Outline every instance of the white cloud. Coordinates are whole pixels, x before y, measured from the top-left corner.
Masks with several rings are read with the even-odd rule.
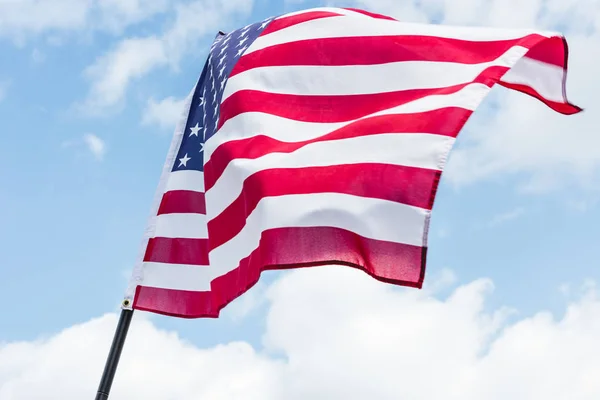
[[[275,380],[277,364],[261,356],[246,343],[231,343],[210,349],[199,349],[183,341],[174,333],[159,330],[146,319],[137,317],[131,328],[110,399],[193,399],[196,392],[210,399],[243,398],[259,400],[264,393],[269,394],[271,378]],[[74,326],[46,340],[31,342],[13,343],[0,347],[0,400],[44,399],[69,400],[93,398],[108,350],[116,322],[116,315],[106,315],[86,323]]]
[[[495,227],[518,218],[524,215],[525,211],[521,206],[512,210],[498,214],[492,217],[488,223],[488,227]]]
[[[31,55],[33,62],[38,64],[44,62],[45,58],[45,56],[43,52],[36,48],[35,47],[32,51]]]
[[[507,309],[486,310],[485,301],[491,294],[494,285],[483,279],[458,287],[445,299],[438,298],[431,290],[399,289],[376,281],[361,272],[345,267],[320,267],[286,274],[266,290],[269,304],[262,350],[243,342],[234,342],[203,349],[184,341],[175,333],[159,329],[139,312],[134,319],[111,395],[112,400],[138,398],[151,399],[290,399],[430,399],[493,400],[500,399],[595,400],[600,397],[600,347],[596,343],[600,332],[600,303],[594,285],[588,285],[584,294],[569,302],[565,315],[558,318],[545,311],[516,320]],[[116,323],[116,316],[111,314],[67,329],[50,338],[29,342],[17,342],[0,345],[0,400],[19,400],[39,398],[68,400],[92,397],[97,386]]]
[[[119,34],[128,26],[139,23],[168,9],[168,0],[17,0],[0,0],[0,37],[4,36],[14,39],[19,45],[32,36],[90,31],[101,31]]]
[[[8,89],[10,85],[10,81],[8,80],[0,80],[0,102],[4,100],[7,94]]]
[[[266,303],[267,298],[265,296],[267,289],[266,285],[259,281],[255,286],[245,293],[245,295],[238,298],[222,311],[222,316],[230,318],[234,321],[239,322],[253,313]]]
[[[144,38],[134,38],[121,41],[112,51],[99,57],[96,62],[85,70],[85,75],[93,82],[88,96],[84,103],[77,106],[83,113],[91,115],[101,114],[114,107],[119,108],[131,80],[141,77],[158,66],[167,64],[168,58],[161,40],[155,37],[148,37]]]
[[[178,99],[171,96],[158,101],[153,98],[150,98],[143,113],[142,120],[142,125],[157,125],[163,129],[174,129],[183,112],[183,108],[186,98]]]
[[[100,27],[115,33],[121,33],[127,26],[139,23],[164,12],[169,9],[169,0],[97,0],[96,7]]]
[[[0,36],[5,35],[12,36],[21,39],[30,34],[39,34],[46,31],[61,30],[75,30],[84,28],[86,24],[89,9],[93,3],[89,0],[0,0]]]
[[[595,63],[600,62],[600,35],[587,38],[575,36],[570,39],[570,72],[568,87],[572,100],[588,109],[579,115],[566,117],[555,113],[528,96],[505,91],[498,112],[491,118],[475,118],[465,136],[469,141],[452,152],[445,177],[451,182],[458,185],[469,184],[504,173],[526,172],[530,179],[521,182],[521,189],[536,192],[552,190],[570,185],[593,190],[597,182],[600,165],[600,136],[596,135],[600,117],[593,109],[598,102],[594,95],[600,90],[600,83],[595,77]]]
[[[245,16],[252,9],[252,0],[233,0],[225,2],[214,0],[200,0],[184,4],[180,4],[175,7],[176,16],[172,24],[160,35],[124,39],[111,50],[97,59],[95,63],[86,69],[85,74],[92,82],[92,86],[85,101],[77,108],[88,114],[102,114],[121,107],[127,90],[131,82],[146,75],[153,70],[167,65],[176,71],[183,56],[197,50],[200,40],[206,35],[213,35],[225,26],[231,25],[231,21],[238,15]]]
[[[519,28],[544,27],[564,27],[581,32],[587,32],[591,30],[600,28],[600,1],[596,0],[426,0],[407,2],[399,2],[392,0],[353,0],[353,4],[364,9],[393,16],[401,21],[420,22],[438,22],[454,25],[474,25]],[[349,2],[330,0],[328,4],[343,6]]]
[[[89,133],[84,135],[83,139],[88,149],[92,154],[96,160],[101,161],[106,153],[106,146],[104,141],[94,134]]]

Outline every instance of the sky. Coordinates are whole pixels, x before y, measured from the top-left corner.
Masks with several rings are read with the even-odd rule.
[[[349,6],[394,16],[400,21],[553,30],[564,33],[570,45],[568,97],[586,111],[566,118],[529,97],[497,86],[462,131],[444,173],[432,215],[427,272],[423,290],[390,286],[350,268],[332,266],[264,274],[259,284],[224,309],[219,319],[186,320],[136,312],[110,399],[412,399],[556,399],[583,400],[600,398],[600,239],[600,125],[598,64],[600,60],[600,0],[350,0],[346,1],[196,0],[0,0],[0,400],[93,398],[116,325],[121,300],[138,251],[158,180],[183,100],[198,79],[213,36],[274,15],[317,6]]]

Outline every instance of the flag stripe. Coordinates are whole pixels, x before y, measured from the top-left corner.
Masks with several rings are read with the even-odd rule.
[[[207,238],[207,220],[206,215],[193,213],[181,213],[179,214],[164,214],[156,216],[156,225],[154,235],[156,237],[179,238],[183,238],[198,239]]]
[[[374,18],[380,19],[391,20],[396,21],[396,19],[391,17],[380,14],[379,14],[358,9],[354,8],[346,7],[344,9],[353,11]]]
[[[366,115],[357,119],[333,123],[299,121],[261,112],[251,112],[241,113],[226,121],[221,128],[218,135],[213,136],[206,141],[204,149],[204,156],[207,163],[212,157],[212,153],[220,146],[230,141],[250,139],[260,134],[281,141],[288,141],[292,138],[301,141],[317,138],[335,130],[362,119],[392,114],[414,114],[431,111],[457,108],[466,109],[469,113],[465,117],[465,121],[489,91],[491,87],[478,83],[473,83],[466,86],[453,93],[436,95],[421,98],[411,102],[394,107],[384,109],[379,112]],[[453,114],[448,114],[445,118],[450,118],[450,122],[456,121]],[[440,124],[445,124],[446,120],[441,120]],[[458,128],[462,127],[462,123],[457,125]],[[295,133],[291,137],[290,132]]]
[[[526,57],[542,62],[558,66],[563,68],[567,68],[567,45],[565,39],[559,36],[555,36],[542,41],[531,48]]]
[[[262,35],[263,36],[279,31],[283,29],[309,21],[317,19],[342,16],[342,14],[334,12],[328,11],[312,11],[294,15],[286,16],[282,18],[278,18],[269,23],[269,25],[263,30]]]
[[[498,82],[503,86],[510,89],[518,91],[531,96],[541,101],[553,110],[562,114],[567,115],[572,115],[578,113],[583,110],[577,106],[567,102],[557,102],[546,99],[538,93],[534,89],[527,85],[515,84],[503,82]]]
[[[164,193],[158,212],[158,215],[164,214],[183,213],[191,213],[206,214],[206,210],[204,193],[195,191],[183,190],[175,190]]]
[[[387,282],[416,287],[421,287],[424,273],[425,249],[420,247],[365,238],[353,232],[331,227],[305,227],[301,228],[289,227],[262,232],[260,239],[261,247],[254,250],[250,256],[243,259],[236,268],[229,273],[214,280],[211,286],[213,291],[209,291],[202,285],[200,280],[196,281],[198,291],[177,290],[175,286],[164,288],[138,286],[135,298],[134,308],[164,314],[191,318],[204,317],[217,317],[222,308],[257,282],[262,270],[267,270],[305,267],[332,264],[341,264],[358,268],[378,279]],[[306,263],[306,254],[311,254],[313,261]]]
[[[308,140],[293,142],[284,142],[265,135],[261,135],[225,142],[214,151],[205,166],[206,182],[206,187],[211,188],[232,159],[255,159],[270,153],[290,153],[299,149],[306,145],[316,142],[328,141],[386,133],[431,133],[454,137],[472,113],[472,111],[459,108],[446,108],[415,114],[395,114],[375,116],[357,120],[324,135]],[[299,139],[301,135],[295,135],[293,139]]]
[[[309,10],[301,10],[293,12],[287,13],[287,14],[276,17],[275,20],[283,19],[297,15],[302,15],[315,12],[327,12],[337,14],[341,16],[361,17],[361,18],[366,16],[364,15],[348,9],[343,8],[331,7],[317,7]]]
[[[419,246],[424,246],[424,230],[431,211],[390,201],[371,198],[367,198],[337,193],[314,193],[306,195],[289,195],[263,198],[248,217],[243,229],[232,239],[216,248],[209,250],[210,268],[217,277],[236,267],[241,259],[248,256],[260,244],[260,233],[266,230],[278,228],[293,227],[328,226],[348,230],[367,238]]]
[[[441,170],[445,161],[444,157],[448,152],[455,141],[453,137],[429,134],[383,134],[311,143],[291,153],[271,153],[255,159],[235,159],[229,163],[217,181],[206,191],[207,215],[211,218],[215,217],[237,197],[242,189],[243,181],[256,172],[272,168],[292,168],[301,169],[306,167],[325,166],[339,164],[357,164],[373,162],[437,170]]]
[[[433,205],[432,193],[437,186],[441,171],[395,165],[371,163],[370,164],[336,165],[321,167],[308,167],[300,169],[286,169],[280,168],[264,170],[252,175],[245,180],[240,195],[218,216],[209,221],[210,248],[216,248],[231,239],[243,229],[247,218],[253,211],[261,200],[266,197],[283,196],[289,194],[340,193],[391,201],[425,209],[431,209]]]
[[[214,278],[210,267],[170,263],[144,262],[144,285],[146,286],[170,288],[180,290],[210,290],[210,281]]]
[[[148,262],[177,264],[200,265],[209,266],[208,253],[208,239],[169,238],[159,237],[150,238],[143,261]]]
[[[339,66],[288,66],[253,68],[229,79],[223,95],[223,101],[240,90],[244,90],[293,95],[334,96],[364,95],[378,93],[433,89],[450,87],[474,81],[479,75],[490,68],[512,67],[528,50],[521,46],[513,46],[494,61],[477,64],[466,64],[442,62],[408,61],[371,65]],[[355,76],[361,76],[370,74],[370,79],[351,79]],[[389,79],[390,76],[402,76],[404,79]]]
[[[533,34],[522,38],[499,41],[468,41],[451,38],[413,36],[347,37],[307,40],[276,45],[244,55],[233,68],[230,78],[253,68],[285,66],[339,66],[370,65],[412,61],[469,64],[479,64],[494,61],[512,47],[517,46],[528,48],[545,39],[542,35]],[[457,68],[463,68],[460,64]]]
[[[166,183],[165,192],[170,191],[182,190],[202,192],[205,190],[204,183],[204,174],[202,171],[190,170],[182,170],[178,171],[174,171],[169,174],[168,179]]]
[[[393,21],[387,21],[368,18],[361,19],[360,22],[348,23],[348,17],[338,18],[315,19],[264,36],[260,36],[245,51],[244,55],[272,46],[285,43],[308,40],[345,37],[417,36],[446,38],[470,41],[480,41],[487,42],[501,40],[513,40],[535,34],[548,38],[557,35],[553,32],[545,32],[527,29],[519,30],[495,30],[486,28],[453,26],[430,24],[400,23]]]
[[[246,112],[262,112],[300,121],[313,122],[341,122],[355,119],[430,96],[454,93],[462,89],[470,83],[466,83],[442,88],[428,89],[418,89],[394,92],[337,96],[299,95],[280,94],[249,90],[239,90],[222,103],[221,108],[220,127],[229,119]],[[475,78],[472,83],[482,83],[491,88],[509,68],[496,66],[488,68]]]
[[[524,57],[509,71],[504,75],[501,81],[505,83],[512,84],[529,86],[539,94],[539,99],[545,99],[556,102],[563,102],[563,84],[564,68],[525,57]]]
[[[272,152],[256,158],[249,159],[239,158],[228,161],[221,174],[215,173],[207,176],[207,190],[206,195],[208,204],[217,196],[222,200],[225,187],[231,192],[238,190],[238,183],[255,172],[275,167],[282,168],[301,168],[309,166],[324,166],[338,164],[353,164],[377,161],[384,163],[430,169],[442,169],[441,157],[453,144],[455,140],[452,136],[420,133],[381,133],[376,135],[359,136],[335,140],[315,141],[306,144],[290,153],[278,152]],[[210,209],[215,210],[212,204]]]

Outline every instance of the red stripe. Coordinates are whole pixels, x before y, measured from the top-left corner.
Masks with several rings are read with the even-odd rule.
[[[392,201],[426,209],[430,209],[432,205],[432,192],[439,182],[440,171],[411,167],[386,164],[364,163],[316,167],[294,168],[285,169],[281,168],[262,170],[248,177],[244,182],[240,195],[220,214],[208,222],[208,229],[210,240],[209,251],[232,239],[242,230],[248,217],[263,198],[296,194],[339,193]]]
[[[327,123],[343,122],[356,119],[429,96],[455,93],[473,82],[481,83],[492,87],[509,69],[505,67],[495,66],[486,69],[471,82],[442,88],[405,90],[401,91],[370,94],[329,96],[277,94],[253,90],[239,90],[225,100],[220,107],[221,114],[219,122],[219,128],[229,119],[246,112],[261,112],[299,121]]]
[[[156,237],[149,240],[144,258],[144,262],[155,262],[177,264],[184,264],[208,266],[208,239],[171,238]]]
[[[331,17],[342,16],[342,14],[335,13],[331,12],[319,11],[308,12],[294,15],[273,20],[266,28],[262,31],[260,36],[264,36],[277,31],[299,24],[305,22],[318,19]]]
[[[549,100],[540,95],[539,93],[529,86],[521,84],[503,82],[499,82],[499,84],[510,89],[518,91],[533,97],[541,101],[549,107],[555,111],[565,115],[572,115],[581,112],[582,108],[579,107],[568,102],[557,102]]]
[[[377,36],[313,39],[286,43],[255,51],[240,58],[232,71],[231,77],[254,68],[274,66],[325,66],[370,65],[409,61],[448,62],[467,64],[473,64],[490,62],[498,58],[513,46],[519,45],[528,48],[545,39],[539,35],[530,35],[523,38],[511,40],[480,42],[445,38],[422,36]]]
[[[353,8],[343,8],[347,10],[356,12],[370,17],[378,19],[383,19],[388,20],[397,21],[396,19],[385,15],[374,13],[359,9]]]
[[[175,190],[164,193],[157,215],[175,213],[191,213],[206,214],[205,197],[204,193],[193,191],[179,190]]]
[[[455,137],[473,112],[470,110],[454,107],[419,113],[407,114],[394,114],[371,117],[356,121],[322,136],[311,140],[290,143],[281,141],[262,135],[226,142],[215,149],[205,167],[205,178],[206,190],[212,188],[232,159],[255,159],[274,152],[281,153],[289,153],[312,143],[385,133],[429,133]]]
[[[212,292],[195,292],[137,286],[133,309],[155,312],[166,315],[188,318],[210,317],[217,318],[222,308],[256,284],[262,271],[336,264],[351,266],[362,270],[378,280],[399,285],[421,288],[425,272],[426,248],[364,238],[352,232],[330,227],[310,227],[306,228],[283,228],[266,231],[262,233],[259,247],[248,257],[242,260],[236,269],[214,280],[211,284]]]
[[[566,69],[566,57],[567,47],[565,39],[560,37],[553,37],[551,38],[547,38],[535,46],[530,49],[526,55],[526,57],[561,67]]]

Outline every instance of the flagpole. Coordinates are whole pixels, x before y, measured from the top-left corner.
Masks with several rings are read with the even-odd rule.
[[[96,395],[95,400],[108,400],[111,388],[116,372],[120,358],[121,353],[123,349],[129,328],[133,315],[133,309],[129,309],[130,304],[130,300],[124,299],[122,306],[123,306],[111,347],[106,361],[104,369]],[[225,32],[219,31],[217,36],[225,36]],[[208,58],[205,66],[208,65]]]
[[[105,365],[104,369],[95,399],[96,400],[107,400],[109,396],[110,391],[118,365],[120,357],[126,338],[133,315],[133,310],[126,309],[122,309],[121,313],[113,340]]]

